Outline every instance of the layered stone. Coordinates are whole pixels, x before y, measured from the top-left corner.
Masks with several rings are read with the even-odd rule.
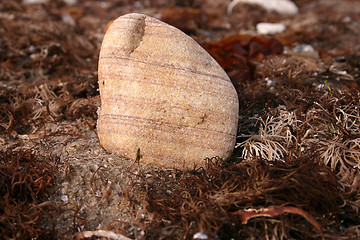
[[[99,63],[99,86],[101,98],[97,129],[101,145],[110,152],[115,152],[127,158],[135,158],[138,147],[143,157],[141,161],[165,167],[173,167],[181,169],[190,169],[201,166],[205,163],[204,158],[217,156],[227,159],[231,154],[235,144],[238,116],[238,97],[233,85],[224,71],[208,53],[191,38],[179,30],[154,18],[140,14],[127,14],[115,20],[106,32],[101,49]]]

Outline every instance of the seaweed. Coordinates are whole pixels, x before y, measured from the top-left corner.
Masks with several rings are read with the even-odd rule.
[[[56,170],[56,165],[53,159],[41,156],[31,150],[25,150],[9,151],[0,151],[0,194],[2,197],[0,201],[0,238],[5,239],[48,239],[49,236],[54,236],[53,227],[51,221],[57,208],[55,204],[48,200],[48,191],[55,176]],[[49,221],[44,226],[43,221]]]
[[[207,159],[206,168],[195,169],[194,171],[168,171],[160,170],[150,179],[140,178],[133,182],[129,187],[133,193],[128,200],[134,203],[136,195],[145,194],[147,210],[152,217],[152,221],[141,223],[148,239],[154,238],[190,239],[199,230],[213,236],[217,236],[221,239],[280,237],[287,239],[296,238],[303,235],[302,239],[323,238],[322,230],[325,235],[337,236],[341,234],[329,225],[335,225],[334,218],[338,222],[343,221],[340,212],[344,210],[343,203],[346,197],[334,172],[320,161],[320,157],[316,150],[292,159],[288,156],[281,161],[275,161],[271,162],[261,159],[245,161],[241,159],[231,162],[225,162],[218,158]],[[259,213],[260,209],[267,209],[273,211],[283,209],[282,213],[296,213],[306,219],[302,219],[296,216],[275,214],[252,217],[247,217],[244,222],[244,212],[250,213],[250,209]],[[309,222],[313,225],[314,229],[309,228]],[[351,211],[355,218],[356,212]],[[168,236],[171,228],[172,235]]]

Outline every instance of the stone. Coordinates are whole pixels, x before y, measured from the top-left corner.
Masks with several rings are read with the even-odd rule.
[[[217,156],[224,159],[229,158],[234,148],[236,138],[238,119],[238,97],[235,89],[227,75],[217,63],[198,43],[178,29],[156,19],[142,14],[132,13],[117,18],[109,27],[104,37],[100,53],[98,70],[99,86],[101,101],[97,125],[97,129],[100,143],[107,151],[116,153],[130,159],[135,159],[138,149],[142,157],[140,161],[168,168],[191,169],[205,165],[204,159]]]

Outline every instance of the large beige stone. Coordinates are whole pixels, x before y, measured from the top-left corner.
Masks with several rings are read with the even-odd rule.
[[[222,158],[228,158],[232,153],[235,143],[238,119],[238,97],[233,85],[224,71],[210,55],[191,38],[176,28],[149,16],[134,13],[122,16],[115,20],[106,32],[101,48],[98,71],[101,100],[97,128],[101,145],[109,152],[115,152],[124,157],[134,159],[139,147],[143,156],[141,161],[165,167],[174,167],[180,169],[190,169],[204,165],[204,158],[218,156]]]

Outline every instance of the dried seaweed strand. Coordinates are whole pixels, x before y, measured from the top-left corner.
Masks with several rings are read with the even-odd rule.
[[[311,216],[306,212],[303,210],[299,208],[290,206],[286,206],[286,204],[285,204],[275,207],[262,208],[256,209],[241,209],[233,213],[235,215],[239,216],[242,224],[247,224],[248,220],[252,218],[259,217],[275,217],[282,214],[287,213],[297,214],[303,217],[315,227],[320,233],[322,239],[325,240],[324,235],[320,224]]]

